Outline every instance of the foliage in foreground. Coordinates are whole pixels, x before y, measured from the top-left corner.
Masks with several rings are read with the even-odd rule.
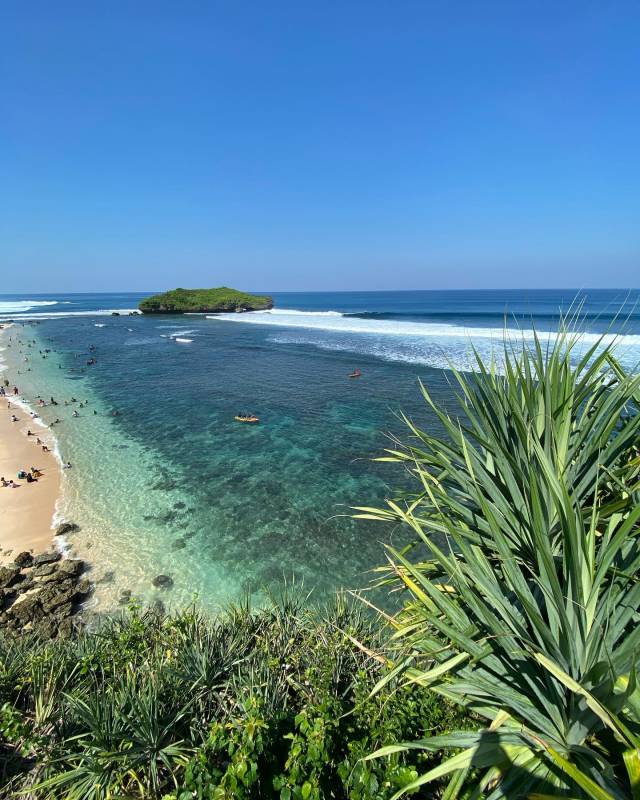
[[[121,618],[106,621],[100,629],[74,640],[44,643],[34,638],[0,639],[0,769],[5,797],[16,797],[26,788],[28,797],[79,800],[118,798],[240,799],[248,798],[384,800],[417,777],[418,770],[435,762],[432,756],[400,754],[370,764],[362,759],[375,748],[435,731],[443,732],[461,723],[451,704],[412,687],[369,696],[384,667],[355,643],[355,639],[373,652],[382,646],[370,620],[341,600],[323,610],[310,608],[298,596],[288,595],[258,611],[236,606],[212,621],[191,610],[170,618],[133,609]]]
[[[393,620],[397,648],[394,675],[403,674],[410,685],[426,687],[487,720],[484,729],[425,737],[379,750],[378,756],[401,752],[442,753],[444,748],[460,748],[454,755],[422,773],[410,787],[417,788],[449,775],[449,798],[466,788],[479,798],[587,797],[601,799],[640,797],[640,692],[636,684],[640,645],[640,474],[638,405],[640,377],[627,376],[602,342],[585,352],[580,338],[566,333],[553,344],[513,349],[506,343],[502,370],[477,358],[475,376],[457,374],[460,420],[440,412],[425,389],[424,398],[443,424],[447,436],[435,437],[406,420],[412,438],[389,451],[386,459],[399,464],[413,475],[417,489],[382,509],[360,509],[362,516],[400,523],[414,533],[416,545],[401,552],[389,547],[388,581],[409,591],[403,612]]]

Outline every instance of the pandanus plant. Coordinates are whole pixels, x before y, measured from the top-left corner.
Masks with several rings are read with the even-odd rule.
[[[487,363],[475,352],[474,374],[454,372],[461,415],[456,418],[440,410],[423,385],[423,397],[444,428],[444,436],[430,434],[405,417],[410,434],[408,442],[396,441],[383,459],[405,466],[418,486],[381,509],[358,508],[358,516],[402,524],[412,532],[413,544],[402,550],[388,547],[388,562],[381,579],[407,590],[402,612],[390,618],[396,655],[380,686],[401,676],[463,706],[478,723],[477,728],[383,748],[372,759],[410,748],[450,754],[402,792],[437,781],[447,783],[446,797],[515,798],[587,797],[607,800],[640,796],[640,690],[636,684],[640,653],[640,460],[638,456],[640,377],[627,373],[615,358],[611,343],[601,339],[587,348],[581,336],[565,331],[555,338],[505,341],[501,360]]]

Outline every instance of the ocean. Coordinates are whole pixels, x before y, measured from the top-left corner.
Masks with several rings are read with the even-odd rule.
[[[535,328],[545,336],[557,330],[560,310],[581,312],[578,324],[588,344],[603,334],[618,336],[620,359],[633,370],[640,360],[640,291],[567,291],[441,291],[317,293],[272,293],[276,306],[272,312],[210,316],[128,316],[145,294],[0,295],[0,320],[15,320],[12,347],[3,353],[11,376],[29,399],[56,397],[60,405],[40,410],[45,422],[61,419],[54,428],[61,458],[74,464],[67,472],[57,516],[77,522],[82,529],[67,541],[73,552],[91,563],[97,606],[115,608],[124,589],[145,602],[160,600],[169,608],[196,599],[211,611],[250,592],[258,596],[294,579],[321,599],[339,587],[358,588],[369,584],[372,568],[385,562],[384,543],[403,544],[403,531],[350,518],[351,506],[381,504],[406,482],[407,476],[396,468],[372,461],[389,445],[389,436],[403,434],[400,410],[430,431],[439,425],[420,397],[421,380],[444,409],[456,411],[450,368],[470,369],[472,344],[486,358],[502,344],[505,325],[516,339]],[[232,419],[239,411],[258,414],[260,425],[240,425]],[[152,581],[159,574],[170,575],[174,586],[158,590]],[[75,419],[73,412],[72,397],[84,405]],[[355,367],[363,373],[357,381],[347,377]]]

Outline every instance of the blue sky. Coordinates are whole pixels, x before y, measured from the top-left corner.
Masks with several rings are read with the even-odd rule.
[[[637,287],[640,283],[640,9],[638,2],[326,2],[120,2],[9,2],[0,11],[0,292],[145,289],[224,284],[270,290],[596,286]]]

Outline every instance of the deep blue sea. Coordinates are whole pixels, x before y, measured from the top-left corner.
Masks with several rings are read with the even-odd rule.
[[[274,293],[274,312],[216,316],[128,316],[146,294],[0,295],[0,320],[14,319],[11,348],[2,353],[10,374],[33,404],[37,396],[55,396],[60,405],[41,410],[45,422],[60,419],[54,430],[61,457],[74,463],[66,473],[59,516],[77,521],[83,529],[68,542],[74,551],[92,562],[99,603],[113,606],[124,589],[145,600],[160,598],[168,605],[188,602],[195,594],[209,608],[295,577],[320,596],[340,586],[358,588],[370,581],[369,569],[384,562],[383,542],[403,542],[399,530],[349,518],[350,506],[380,504],[407,479],[399,470],[371,461],[403,427],[397,415],[401,409],[426,428],[435,429],[436,422],[420,398],[418,383],[421,379],[444,408],[455,409],[449,367],[468,368],[471,344],[486,356],[502,341],[503,330],[554,332],[561,311],[578,310],[586,341],[607,330],[620,334],[620,354],[631,368],[640,360],[639,291],[567,291],[443,291],[327,293]],[[240,425],[232,419],[238,411],[259,414],[260,426]],[[156,590],[151,582],[160,572],[174,578],[172,589]],[[86,404],[76,419],[64,402],[74,398]],[[347,377],[356,366],[363,374],[357,381]]]

